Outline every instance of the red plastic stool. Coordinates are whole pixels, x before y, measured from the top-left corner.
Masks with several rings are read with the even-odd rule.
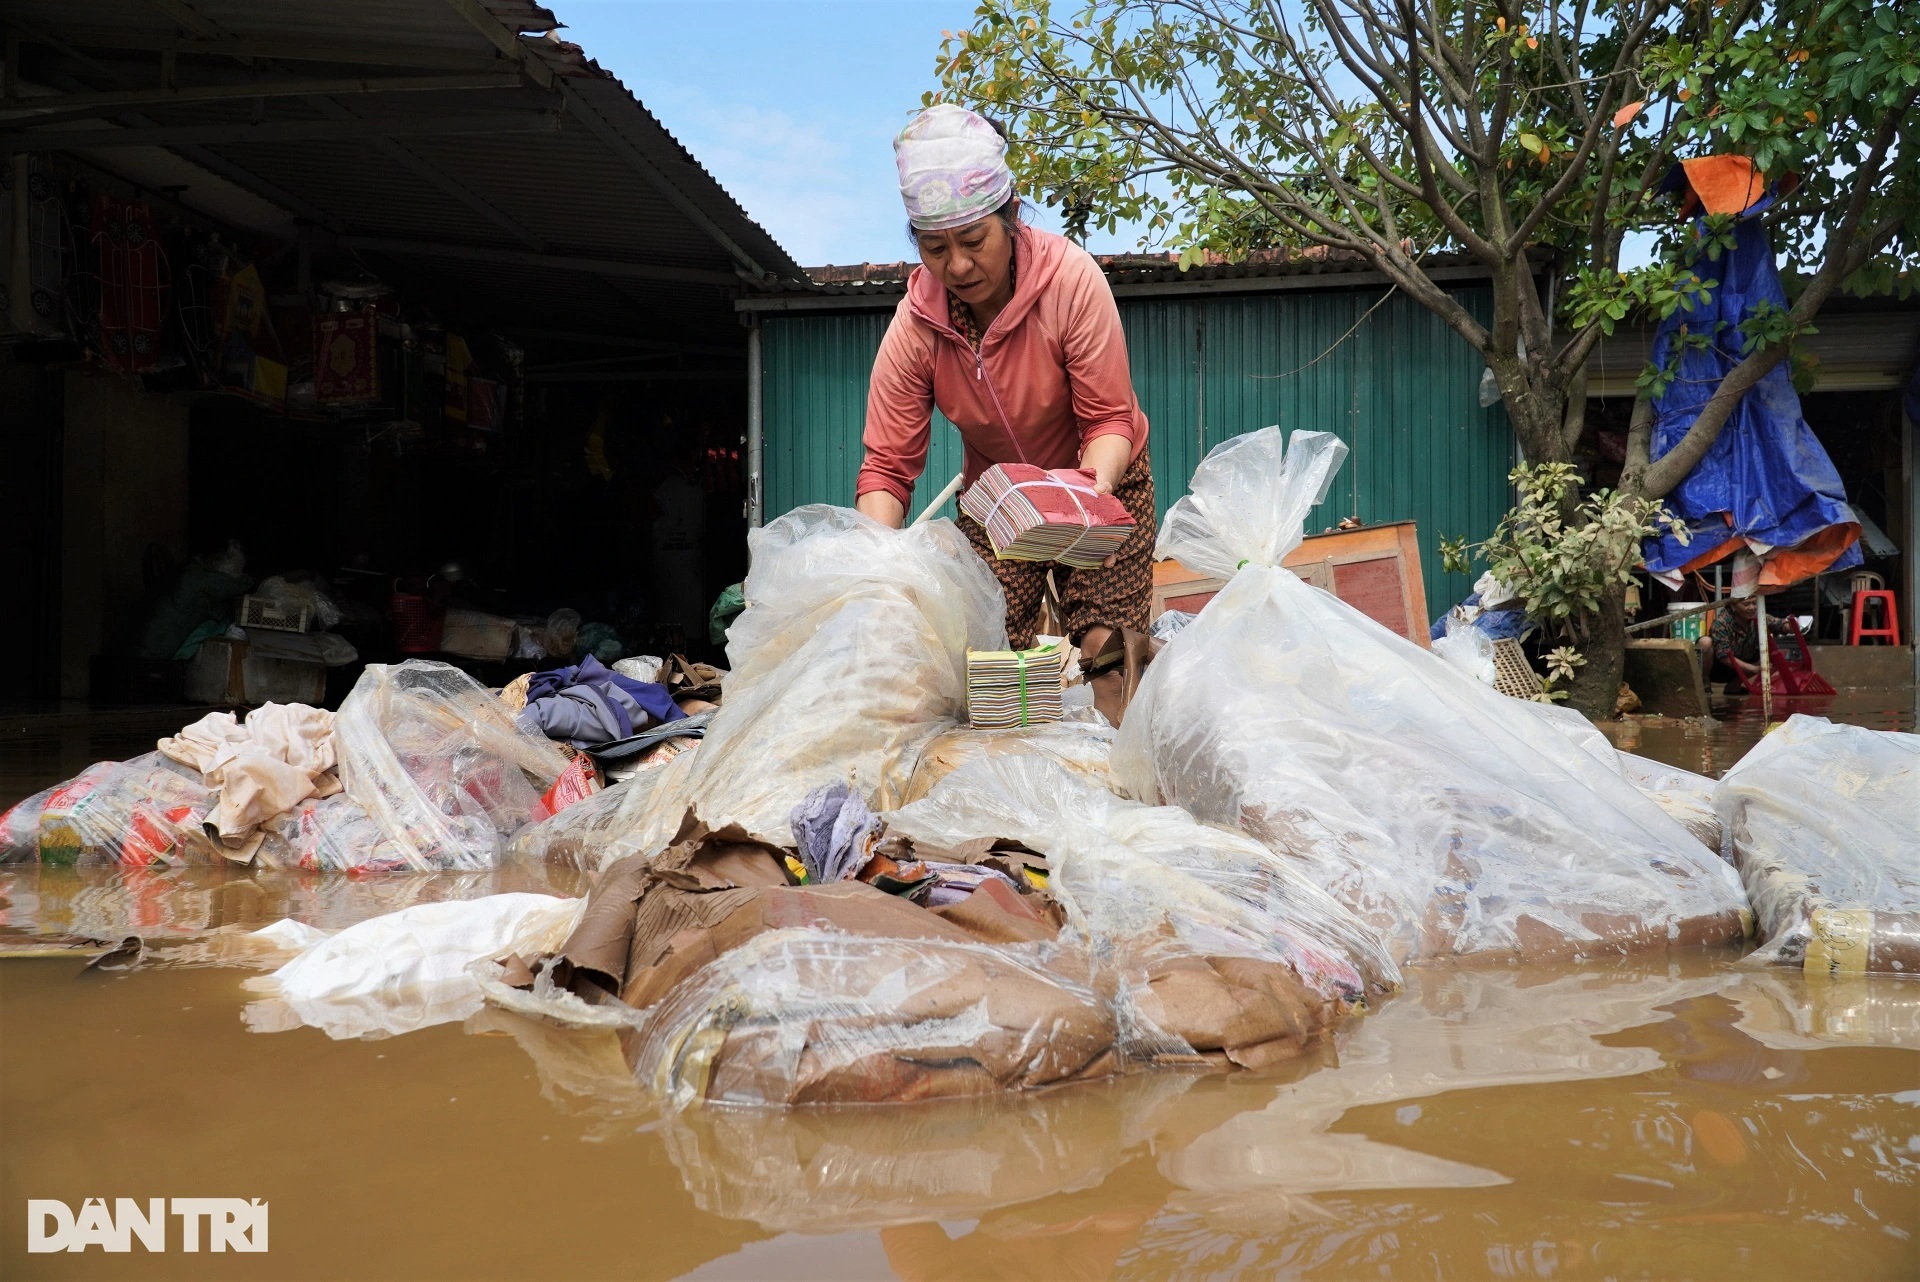
[[[1900,644],[1896,599],[1894,591],[1883,589],[1856,590],[1853,594],[1849,645],[1859,646],[1864,638],[1882,640],[1894,645]],[[1866,628],[1864,615],[1867,604],[1877,603],[1883,612],[1884,627]]]

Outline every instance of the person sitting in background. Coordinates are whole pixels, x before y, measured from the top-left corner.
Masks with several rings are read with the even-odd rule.
[[[1734,598],[1726,607],[1716,611],[1710,632],[1698,640],[1703,662],[1703,674],[1708,681],[1733,680],[1737,677],[1757,679],[1759,671],[1759,629],[1756,598]],[[1797,661],[1803,658],[1798,637],[1785,618],[1776,616],[1768,619],[1768,633],[1785,657]]]

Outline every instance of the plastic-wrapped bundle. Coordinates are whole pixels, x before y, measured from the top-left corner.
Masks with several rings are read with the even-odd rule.
[[[688,805],[687,777],[698,751],[680,755],[659,768],[642,771],[517,832],[509,849],[514,858],[554,867],[596,873],[635,853],[651,854],[664,848],[678,830]]]
[[[1293,866],[1242,834],[1200,823],[1183,811],[1121,800],[1045,757],[1008,757],[977,760],[949,774],[926,798],[888,815],[890,829],[920,841],[952,846],[986,836],[1012,837],[1049,858],[1051,891],[1068,914],[1062,947],[1082,950],[1095,968],[1094,984],[1127,1034],[1121,1050],[1129,1059],[1165,1059],[1198,1055],[1252,1068],[1296,1055],[1357,1004],[1399,982],[1399,975],[1379,936]]]
[[[1466,955],[1535,958],[1624,952],[1739,939],[1745,899],[1732,871],[1616,771],[1596,769],[1593,755],[1538,710],[1506,697],[1279,567],[1347,451],[1330,433],[1298,432],[1287,450],[1277,427],[1226,441],[1208,455],[1162,525],[1156,554],[1231,580],[1194,623],[1173,638],[1148,670],[1115,741],[1115,783],[1130,795],[1177,804],[1204,819],[1239,826],[1279,853],[1302,861],[1309,875],[1386,934],[1397,958],[1413,961]]]
[[[922,909],[915,938],[872,937],[806,927],[760,933],[704,966],[651,1007],[641,1028],[626,1035],[637,1074],[675,1107],[705,1101],[744,1104],[897,1102],[999,1092],[1106,1076],[1114,1071],[1116,1031],[1111,1017],[1090,991],[1035,963],[1031,950],[983,945]]]
[[[262,828],[263,838],[256,857],[260,866],[326,872],[346,871],[377,872],[409,871],[414,868],[406,850],[393,840],[356,800],[343,792],[324,799],[310,799],[270,819]]]
[[[397,666],[369,665],[335,717],[335,745],[342,785],[386,836],[388,845],[366,851],[384,867],[398,866],[418,870],[475,870],[494,866],[503,848],[505,836],[528,822],[542,793],[557,779],[568,760],[547,738],[519,729],[506,705],[461,670],[442,663],[411,661]]]
[[[790,810],[816,785],[844,779],[869,798],[904,785],[923,743],[958,719],[963,709],[966,649],[1004,649],[1004,599],[995,578],[950,521],[940,520],[896,531],[848,509],[818,505],[799,508],[750,535],[752,567],[745,581],[746,608],[729,631],[727,695],[690,767],[689,795],[698,798],[701,816],[715,826],[736,822],[758,836],[785,842]]]
[[[1109,724],[1061,720],[1032,727],[997,730],[979,730],[962,726],[938,735],[924,747],[902,794],[897,798],[883,796],[878,803],[883,806],[904,805],[925,797],[939,782],[956,769],[975,760],[1006,756],[1042,756],[1056,760],[1073,772],[1104,790],[1108,785],[1110,757],[1114,732]]]
[[[1835,976],[1868,972],[1920,973],[1920,735],[1870,730],[1797,714],[1765,737],[1721,779],[1714,804],[1756,914],[1763,944],[1750,961],[1801,966],[1810,974]]]
[[[202,827],[214,808],[214,795],[192,772],[153,752],[124,762],[98,762],[70,780],[25,799],[0,816],[0,862],[37,861],[51,865],[95,866],[113,864],[142,867],[158,864],[208,864],[225,862],[218,843],[207,837]]]

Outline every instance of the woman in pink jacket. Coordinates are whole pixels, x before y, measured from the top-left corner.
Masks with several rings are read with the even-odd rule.
[[[900,526],[928,453],[932,409],[936,404],[962,435],[966,486],[997,462],[1087,470],[1097,491],[1118,496],[1139,525],[1105,567],[1092,570],[995,558],[982,525],[963,514],[958,523],[1006,591],[1010,642],[1021,649],[1033,644],[1047,570],[1054,572],[1067,632],[1091,661],[1118,649],[1121,627],[1145,631],[1151,588],[1151,556],[1156,535],[1147,423],[1131,384],[1124,334],[1110,288],[1096,260],[1066,239],[1022,224],[1001,134],[981,116],[944,103],[921,112],[894,142],[902,193],[920,259],[879,350],[871,377],[864,435],[865,459],[856,483],[856,508],[887,525]]]

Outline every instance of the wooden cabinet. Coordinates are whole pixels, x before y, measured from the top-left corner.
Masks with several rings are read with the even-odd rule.
[[[1430,625],[1414,522],[1406,521],[1312,535],[1284,560],[1284,565],[1305,581],[1331,593],[1389,629],[1426,648]],[[1150,620],[1170,609],[1198,612],[1225,584],[1224,580],[1195,572],[1170,559],[1155,564]]]

